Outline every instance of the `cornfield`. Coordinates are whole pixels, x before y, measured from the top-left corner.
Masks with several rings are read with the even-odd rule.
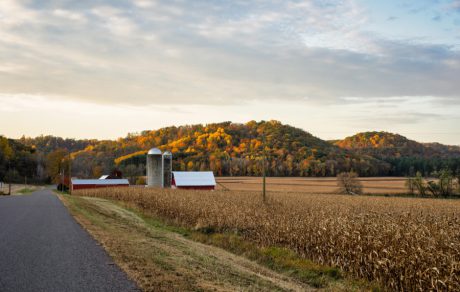
[[[375,197],[332,195],[317,195],[270,193],[268,202],[263,204],[260,193],[253,192],[219,191],[212,192],[127,188],[121,189],[104,189],[77,191],[77,195],[99,197],[123,201],[136,206],[151,214],[172,220],[178,224],[192,228],[212,230],[223,232],[236,232],[245,238],[263,246],[283,246],[294,250],[302,256],[320,263],[339,267],[348,274],[372,281],[376,281],[391,290],[406,291],[460,291],[460,201],[448,200]]]

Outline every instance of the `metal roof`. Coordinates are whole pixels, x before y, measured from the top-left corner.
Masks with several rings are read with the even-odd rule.
[[[78,179],[72,178],[72,180],[71,180],[73,185],[116,185],[125,184],[129,185],[129,181],[126,179]]]
[[[176,187],[177,185],[178,187],[183,186],[215,186],[216,182],[212,171],[196,172],[190,171],[172,171]]]
[[[148,151],[148,155],[161,155],[162,153],[160,149],[156,148],[153,148]]]

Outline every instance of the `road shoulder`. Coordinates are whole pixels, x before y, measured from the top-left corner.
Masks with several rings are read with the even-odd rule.
[[[268,291],[306,291],[314,289],[289,277],[279,274],[245,258],[233,254],[219,248],[203,244],[186,238],[180,234],[161,227],[149,224],[136,214],[109,201],[101,199],[59,195],[60,198],[80,224],[103,246],[114,260],[144,291],[171,290],[181,291],[200,290],[235,291],[247,290]]]

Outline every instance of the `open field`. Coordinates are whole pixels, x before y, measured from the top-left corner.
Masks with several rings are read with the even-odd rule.
[[[11,187],[11,194],[14,195],[21,194],[25,194],[30,193],[42,187],[32,185],[16,184],[12,184]],[[0,193],[8,194],[9,188],[8,184],[2,184],[2,186],[0,188]]]
[[[267,177],[267,190],[278,192],[298,192],[314,194],[331,193],[338,193],[337,178],[333,177],[320,178],[304,177]],[[405,186],[406,177],[370,177],[368,178],[358,178],[362,184],[364,193],[375,194],[401,194],[409,192]],[[258,177],[216,177],[217,184],[217,189],[223,189],[247,191],[257,191],[261,190],[262,178]]]
[[[282,192],[270,193],[266,203],[262,203],[260,192],[219,191],[215,192],[164,190],[132,188],[130,189],[107,189],[79,191],[78,195],[106,198],[125,202],[155,216],[170,220],[176,224],[209,233],[218,232],[228,232],[236,234],[261,246],[276,246],[289,248],[305,259],[310,259],[322,264],[340,267],[347,274],[357,278],[377,282],[391,290],[413,291],[417,290],[460,291],[460,200],[448,200],[334,195],[314,195]]]

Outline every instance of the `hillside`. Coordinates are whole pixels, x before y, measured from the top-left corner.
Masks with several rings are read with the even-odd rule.
[[[398,134],[383,132],[377,132],[365,132],[354,135],[341,140],[334,141],[333,144],[343,149],[346,149],[360,155],[368,155],[380,160],[385,161],[393,165],[391,174],[402,175],[406,175],[418,170],[428,174],[436,170],[443,168],[450,168],[453,172],[460,171],[460,147],[444,145],[437,143],[420,143],[409,139]]]
[[[460,156],[460,147],[443,145],[438,143],[420,143],[406,138],[406,137],[396,134],[385,132],[375,132],[367,132],[359,133],[341,140],[334,141],[333,144],[345,149],[352,150],[356,152],[363,153],[378,157],[391,157],[412,156],[428,158],[435,157],[439,157],[446,158]]]
[[[175,126],[145,131],[114,140],[78,140],[47,136],[14,140],[2,138],[10,144],[23,147],[29,162],[27,171],[23,170],[24,162],[13,162],[20,171],[15,177],[19,181],[26,173],[39,181],[57,181],[62,170],[67,170],[69,151],[72,159],[72,175],[84,178],[98,177],[117,168],[134,181],[134,177],[145,175],[145,155],[148,149],[155,147],[173,152],[175,170],[213,170],[218,176],[260,176],[262,172],[262,157],[266,155],[266,168],[268,176],[333,176],[342,171],[356,170],[362,176],[408,175],[416,171],[421,171],[428,175],[433,171],[448,167],[453,171],[460,171],[460,146],[448,146],[436,143],[425,144],[410,140],[400,135],[384,132],[372,132],[360,133],[342,140],[324,141],[301,129],[286,125],[278,121],[251,121],[244,124],[227,122],[202,125]],[[5,163],[2,155],[0,159],[0,180],[5,177]]]
[[[203,125],[192,125],[176,127],[169,127],[151,131],[145,131],[136,135],[132,134],[115,142],[104,142],[96,144],[74,154],[75,165],[84,165],[81,161],[92,159],[97,161],[107,157],[115,162],[110,167],[118,167],[128,176],[143,175],[145,166],[145,154],[147,150],[153,147],[171,151],[174,157],[174,169],[187,170],[203,170],[212,169],[217,175],[248,176],[257,176],[262,174],[262,168],[261,161],[264,154],[264,144],[267,161],[267,175],[274,176],[335,176],[338,172],[351,169],[359,169],[362,175],[375,175],[389,170],[389,165],[368,156],[356,155],[347,150],[342,149],[316,137],[303,130],[282,124],[278,121],[260,122],[251,121],[245,124],[239,124],[228,122]],[[83,171],[82,168],[75,171]]]

